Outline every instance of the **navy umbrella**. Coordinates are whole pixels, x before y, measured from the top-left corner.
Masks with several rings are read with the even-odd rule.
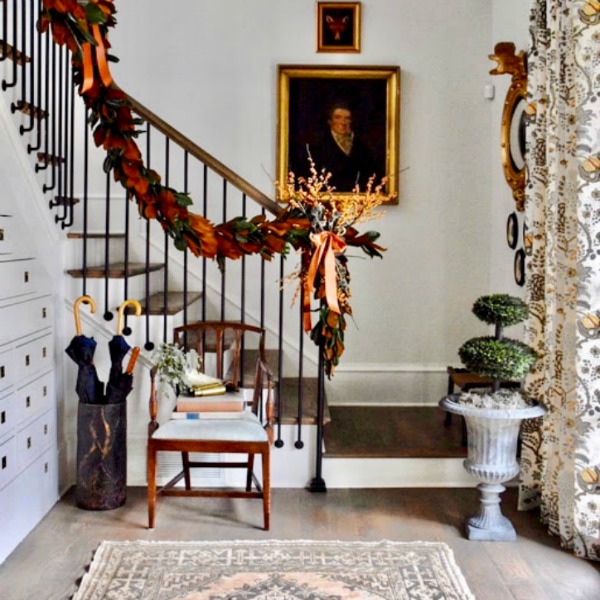
[[[82,335],[79,311],[79,307],[82,303],[89,304],[91,313],[96,312],[96,307],[92,298],[88,296],[81,296],[75,302],[73,306],[75,321],[76,335],[65,350],[69,357],[78,365],[78,369],[76,387],[76,391],[80,402],[93,404],[98,403],[103,403],[104,399],[104,384],[99,380],[93,360],[96,346],[96,342],[93,338]]]
[[[117,334],[113,337],[109,343],[109,352],[111,360],[111,366],[106,391],[106,403],[111,404],[124,402],[132,388],[133,382],[132,370],[139,353],[139,348],[134,348],[130,362],[125,372],[122,365],[125,356],[131,348],[122,335],[122,322],[124,310],[130,305],[134,307],[136,316],[141,315],[141,304],[136,300],[125,300],[118,308]]]

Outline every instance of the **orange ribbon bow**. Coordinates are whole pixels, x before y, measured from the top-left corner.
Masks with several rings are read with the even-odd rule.
[[[92,27],[93,36],[96,42],[96,55],[98,70],[102,81],[105,86],[109,87],[113,81],[108,65],[104,41],[98,24],[94,24]],[[88,42],[82,45],[83,55],[83,81],[80,93],[82,94],[92,88],[94,81],[94,72],[92,56],[92,44]]]
[[[311,234],[310,238],[315,248],[307,273],[307,282],[303,301],[304,323],[304,330],[308,332],[312,329],[310,313],[310,296],[315,288],[315,281],[322,263],[324,270],[325,296],[329,309],[339,314],[341,313],[337,297],[337,275],[335,261],[335,255],[344,251],[346,247],[345,241],[333,232],[326,231]]]

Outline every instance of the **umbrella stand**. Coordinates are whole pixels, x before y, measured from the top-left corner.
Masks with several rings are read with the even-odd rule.
[[[111,510],[123,505],[126,501],[127,433],[127,417],[126,402],[115,404],[100,404],[80,403],[78,409],[77,479],[76,496],[76,505],[80,508],[88,510]]]
[[[119,316],[116,334],[109,343],[111,366],[108,382],[100,403],[79,402],[78,415],[77,474],[76,503],[79,508],[90,510],[110,510],[122,506],[126,500],[127,444],[127,411],[126,396],[131,391],[133,366],[139,352],[139,348],[134,348],[127,370],[123,373],[122,362],[130,347],[122,336],[122,320],[123,312],[127,305],[134,305],[136,316],[142,312],[138,302],[134,300],[126,300],[119,308]]]

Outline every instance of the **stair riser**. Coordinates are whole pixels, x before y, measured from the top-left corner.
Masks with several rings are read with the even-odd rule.
[[[105,278],[88,278],[86,285],[86,294],[92,297],[96,303],[99,316],[105,312]],[[125,298],[125,279],[117,278],[110,278],[108,284],[108,310],[115,311]],[[146,296],[145,275],[137,275],[127,279],[127,298],[140,300]],[[83,279],[79,278],[68,277],[66,284],[66,297],[75,299],[82,294]],[[163,274],[160,270],[149,274],[150,293],[161,290],[163,285]]]
[[[68,250],[65,255],[66,259],[66,268],[71,269],[81,269],[84,262],[84,239],[68,239]],[[97,265],[104,264],[105,260],[106,240],[102,239],[88,238],[85,249],[87,265]],[[125,244],[125,240],[121,238],[111,238],[108,243],[109,255],[109,263],[124,262]],[[133,252],[130,249],[129,256],[129,260],[134,260],[138,261],[139,257],[133,256]]]
[[[87,230],[91,232],[104,232],[106,229],[106,198],[89,198],[87,205]],[[110,201],[110,213],[109,217],[110,229],[112,233],[125,231],[125,199],[113,197]],[[82,202],[75,207],[72,231],[82,232],[84,229],[84,217],[83,196],[75,194],[76,197],[81,199]],[[130,212],[133,212],[133,218],[136,218],[137,210],[133,203],[130,208]]]

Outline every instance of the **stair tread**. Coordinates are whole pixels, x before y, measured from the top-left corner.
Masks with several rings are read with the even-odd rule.
[[[43,152],[38,152],[37,155],[38,162],[45,164],[50,164],[55,167],[66,162],[64,157]]]
[[[185,293],[182,291],[171,291],[167,293],[167,301],[166,312],[164,302],[165,296],[164,292],[157,292],[152,294],[148,299],[149,310],[146,309],[146,298],[139,300],[142,309],[142,314],[157,315],[162,315],[165,311],[167,315],[172,315],[176,314],[202,297],[202,293],[189,291]],[[126,313],[132,313],[133,309],[127,306]]]
[[[332,421],[324,430],[325,458],[465,458],[468,450],[462,446],[462,419],[454,419],[449,426],[444,425],[445,412],[437,406],[334,406],[329,407]]]
[[[47,118],[48,114],[45,110],[41,108],[36,106],[29,102],[24,100],[19,100],[14,103],[15,110],[18,110],[23,113],[27,115],[32,115],[34,119],[42,120]]]
[[[6,47],[6,58],[15,61],[17,64],[22,66],[23,64],[31,62],[31,58],[27,56],[20,51],[15,49],[12,45],[7,43],[5,44],[3,40],[0,40],[0,56],[3,56],[4,47]]]
[[[55,196],[51,202],[53,206],[68,206],[75,205],[80,203],[80,198],[61,196]]]
[[[144,274],[147,270],[151,272],[160,270],[164,267],[163,263],[152,263],[148,264],[144,263],[130,262],[126,271],[124,262],[109,264],[106,269],[105,266],[87,266],[87,278],[104,278],[106,273],[109,278],[123,278],[127,275],[129,277]],[[84,278],[84,269],[70,269],[66,272],[74,278]]]
[[[103,239],[107,238],[106,233],[100,232],[92,232],[94,233],[87,232],[84,236],[84,232],[70,232],[66,235],[68,239],[83,239],[85,236],[89,239]],[[125,239],[125,233],[109,233],[108,237],[111,239]]]

